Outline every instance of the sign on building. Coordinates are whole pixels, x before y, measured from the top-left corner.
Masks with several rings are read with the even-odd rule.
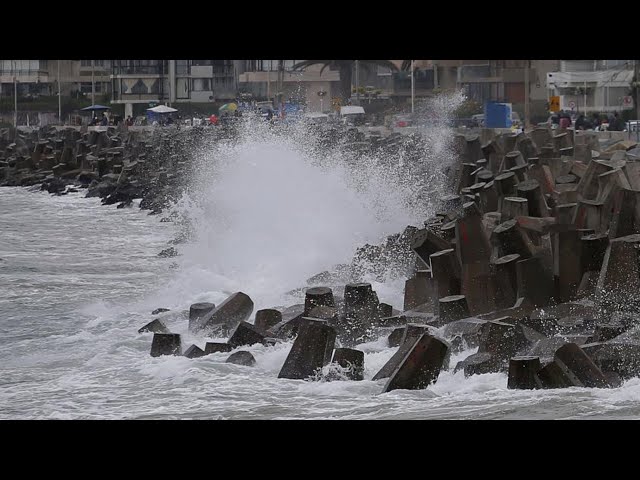
[[[560,97],[558,96],[551,96],[549,100],[549,110],[552,112],[556,112],[560,111]]]
[[[633,97],[631,96],[624,96],[622,100],[622,108],[625,109],[632,109],[633,107]]]

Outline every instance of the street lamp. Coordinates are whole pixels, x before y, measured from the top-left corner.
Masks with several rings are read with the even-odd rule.
[[[15,59],[13,62],[14,68],[14,79],[13,77],[14,83],[14,127],[17,128],[18,117],[17,102],[17,67]]]
[[[61,59],[56,62],[58,63],[57,68],[57,74],[58,94],[58,100],[59,118],[59,122],[62,126],[61,105],[61,96],[60,75],[60,65]]]
[[[326,91],[321,90],[317,92],[317,94],[320,98],[320,113],[324,112],[323,111],[323,97],[326,96]]]
[[[411,112],[413,115],[414,111],[414,98],[415,94],[414,79],[414,60],[411,60]]]

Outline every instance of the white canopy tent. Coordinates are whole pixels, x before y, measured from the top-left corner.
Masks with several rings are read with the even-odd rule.
[[[146,110],[155,113],[163,114],[164,113],[170,113],[177,112],[178,110],[167,106],[165,105],[160,105]]]

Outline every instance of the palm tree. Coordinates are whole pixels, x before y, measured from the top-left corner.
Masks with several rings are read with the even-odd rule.
[[[294,65],[292,70],[301,70],[309,66],[323,64],[320,74],[328,67],[339,70],[340,76],[340,96],[345,100],[351,97],[351,92],[352,74],[355,60],[305,60]],[[367,70],[375,66],[379,66],[386,67],[396,72],[400,69],[392,62],[388,60],[360,60],[358,64]],[[404,70],[406,61],[404,61],[402,67]]]

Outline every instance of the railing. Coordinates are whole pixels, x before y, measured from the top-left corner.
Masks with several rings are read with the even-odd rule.
[[[164,69],[160,66],[136,66],[126,67],[120,66],[118,67],[114,67],[112,71],[112,75],[159,75],[163,73],[168,73],[168,68],[164,68]]]

